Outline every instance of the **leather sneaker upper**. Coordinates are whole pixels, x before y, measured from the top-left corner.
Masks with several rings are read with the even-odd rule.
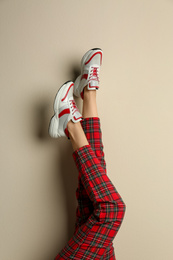
[[[103,53],[102,50],[97,48],[98,49],[93,49],[88,51],[83,57],[81,61],[81,74],[76,80],[74,84],[74,94],[79,97],[80,95],[83,99],[83,90],[86,85],[89,90],[94,90],[99,88],[99,77],[100,67],[102,63],[102,57]]]
[[[55,113],[51,120],[49,128],[49,132],[52,137],[56,137],[63,136],[67,135],[67,123],[71,120],[75,123],[76,123],[83,119],[76,105],[75,101],[73,97],[73,93],[74,83],[70,81],[66,83],[59,89],[54,102],[54,111]]]

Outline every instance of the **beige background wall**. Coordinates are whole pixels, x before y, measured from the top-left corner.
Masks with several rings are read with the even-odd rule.
[[[102,127],[109,176],[126,203],[127,209],[123,224],[114,242],[117,260],[173,260],[172,244],[173,212],[172,205],[173,193],[172,189],[173,179],[173,116],[173,0],[167,0],[105,0],[72,1],[62,0],[0,0],[0,7],[0,129],[0,234],[0,260],[51,260],[65,244],[73,233],[76,206],[75,193],[77,182],[77,172],[71,156],[72,150],[69,142],[65,138],[54,140],[49,137],[47,132],[49,120],[52,115],[54,97],[59,87],[67,80],[74,79],[79,69],[81,57],[89,48],[100,47],[104,50],[103,65],[101,71],[101,85],[98,94],[98,103]]]

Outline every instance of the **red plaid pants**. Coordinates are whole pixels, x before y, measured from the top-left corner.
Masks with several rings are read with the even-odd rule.
[[[125,204],[107,175],[102,142],[102,135],[100,127],[100,122],[99,118],[88,118],[82,120],[81,123],[89,144],[80,148],[72,154],[79,172],[78,183],[78,187],[76,191],[76,195],[78,202],[78,206],[76,212],[76,221],[74,234],[67,244],[56,257],[55,260],[59,260],[74,259],[78,260],[85,259],[90,259],[115,260],[114,250],[112,242],[119,229],[123,219],[125,211]]]

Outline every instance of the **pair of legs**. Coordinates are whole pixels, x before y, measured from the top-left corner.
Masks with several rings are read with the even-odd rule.
[[[106,164],[104,158],[103,147],[101,139],[101,135],[96,100],[96,90],[89,91],[85,86],[84,90],[83,109],[82,117],[84,118],[82,122],[74,123],[72,121],[68,121],[67,128],[74,152],[73,155],[77,167],[79,171],[79,183],[77,191],[77,196],[78,202],[76,228],[73,236],[68,243],[57,256],[55,260],[62,259],[94,259],[111,260],[115,259],[112,242],[121,224],[125,210],[125,206],[120,196],[106,174]]]

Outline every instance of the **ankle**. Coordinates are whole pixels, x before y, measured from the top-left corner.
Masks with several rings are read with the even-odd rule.
[[[67,124],[67,129],[69,133],[76,131],[74,130],[78,128],[79,128],[80,122],[74,123],[71,119]]]
[[[96,89],[90,90],[88,90],[87,86],[85,86],[84,90],[83,94],[84,92],[84,98],[96,98]]]
[[[68,128],[69,135],[72,145],[74,151],[75,151],[81,147],[82,147],[89,144],[87,139],[84,133],[81,125],[80,122],[76,123],[74,123],[70,120],[67,125],[67,130]]]

